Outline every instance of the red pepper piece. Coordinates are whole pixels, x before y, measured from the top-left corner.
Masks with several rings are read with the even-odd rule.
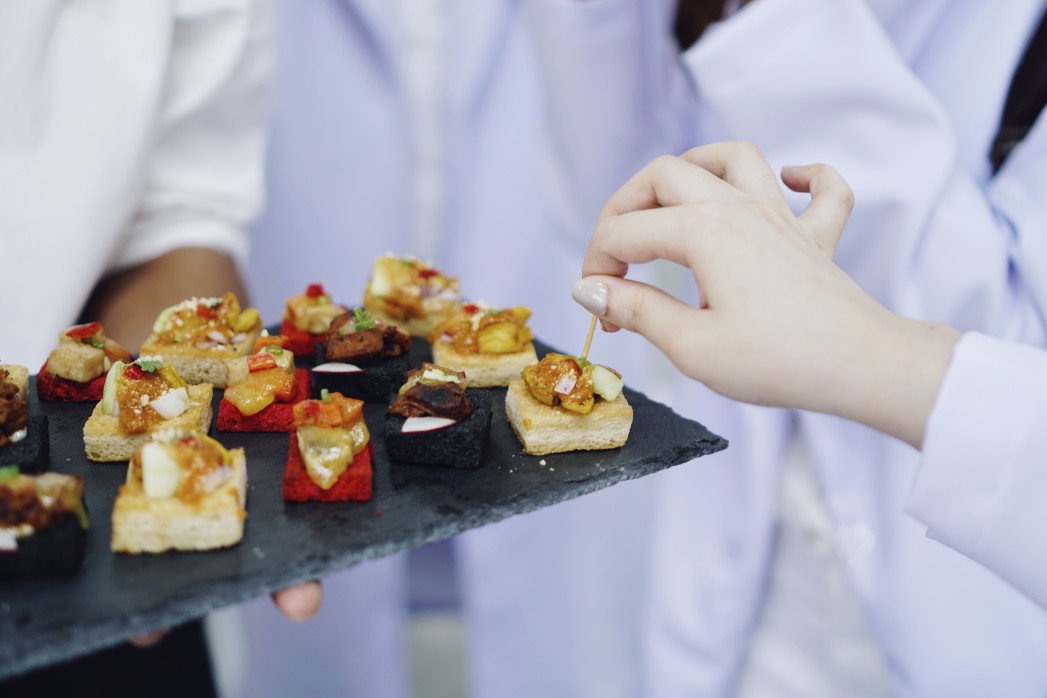
[[[217,315],[214,309],[202,303],[197,305],[196,311],[197,315],[204,319],[209,320],[215,319]]]
[[[466,304],[462,306],[463,311],[468,314],[474,314],[479,311],[479,306],[475,304]]]
[[[437,270],[430,268],[424,268],[418,271],[419,277],[423,279],[428,279],[439,275],[439,272]]]
[[[92,337],[102,329],[100,322],[92,322],[90,323],[82,324],[71,327],[66,333],[67,336],[76,339],[84,339]]]
[[[316,283],[312,284],[309,284],[306,290],[306,296],[310,298],[318,298],[316,297],[327,295],[324,290],[322,284]]]
[[[122,375],[125,379],[136,380],[140,379],[145,375],[145,371],[141,367],[134,363],[132,363],[126,367]]]
[[[251,355],[247,357],[247,361],[249,372],[254,372],[277,367],[277,362],[275,358],[271,353],[264,353]]]

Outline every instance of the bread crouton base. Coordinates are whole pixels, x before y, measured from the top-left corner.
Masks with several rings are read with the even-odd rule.
[[[508,421],[528,454],[539,455],[584,450],[603,450],[621,447],[626,443],[631,428],[633,412],[623,393],[612,401],[597,400],[590,414],[575,413],[565,409],[544,404],[535,399],[523,380],[516,380],[509,384],[506,395],[505,408]]]

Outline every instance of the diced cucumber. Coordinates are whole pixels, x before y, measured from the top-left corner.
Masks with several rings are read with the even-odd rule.
[[[123,361],[115,361],[107,374],[103,389],[101,404],[102,413],[108,415],[113,415],[116,402],[116,393],[117,383],[127,365]]]
[[[622,391],[623,385],[622,379],[605,367],[598,365],[592,365],[591,376],[593,384],[594,392],[607,401],[611,401],[617,398]]]
[[[146,496],[152,498],[167,498],[175,495],[181,480],[181,469],[169,450],[164,444],[151,442],[144,445],[141,450],[143,485]]]

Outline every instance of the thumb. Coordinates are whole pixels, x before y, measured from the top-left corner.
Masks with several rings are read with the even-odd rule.
[[[698,310],[654,286],[614,276],[591,275],[576,282],[572,290],[572,298],[606,323],[630,330],[645,337],[677,365],[686,360],[684,353],[691,354],[695,351],[694,341],[703,334],[700,330],[711,321],[704,312]],[[681,341],[686,336],[689,341]]]
[[[312,618],[319,609],[323,598],[322,584],[316,580],[278,590],[272,594],[273,602],[284,616],[289,620],[296,622],[304,622]]]

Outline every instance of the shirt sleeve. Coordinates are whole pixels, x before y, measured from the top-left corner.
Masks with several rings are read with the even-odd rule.
[[[1047,608],[1047,548],[1044,543],[1047,517],[1047,352],[970,333],[959,342],[926,429],[922,463],[906,506],[909,513],[928,526],[928,535],[986,566]]]
[[[956,126],[942,101],[907,64],[883,26],[863,0],[759,0],[716,27],[684,55],[704,110],[700,139],[746,139],[758,143],[774,166],[827,162],[835,166],[856,192],[856,206],[835,258],[869,293],[899,312],[1029,343],[1043,343],[1047,304],[1047,209],[1038,193],[1047,190],[1047,121],[1042,118],[994,179],[988,179],[988,159],[978,173],[961,162]],[[1009,15],[985,30],[985,41],[1018,43],[1023,26]],[[940,43],[955,40],[944,28],[932,37]],[[795,195],[791,202],[802,208],[807,197]]]
[[[267,0],[202,0],[177,3],[171,40],[171,58],[157,118],[155,137],[146,163],[145,182],[138,207],[110,269],[115,270],[138,264],[177,248],[190,246],[205,247],[225,253],[242,265],[247,255],[246,225],[262,203],[266,114],[266,88],[272,61],[271,9]]]

